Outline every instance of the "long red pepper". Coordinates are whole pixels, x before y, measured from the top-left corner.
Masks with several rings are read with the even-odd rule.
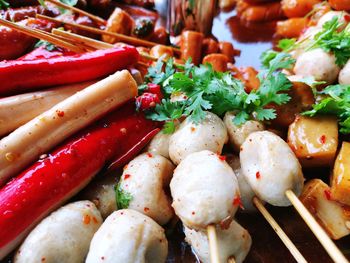
[[[82,54],[77,54],[69,56],[46,58],[30,61],[22,60],[6,61],[0,62],[0,96],[4,96],[26,92],[30,90],[38,90],[44,87],[81,82],[98,78],[113,73],[118,70],[124,69],[138,61],[139,55],[136,49],[130,46],[123,46],[102,50],[98,50]]]
[[[98,123],[79,134],[55,150],[44,159],[37,162],[6,185],[0,191],[0,260],[4,257],[19,244],[31,228],[50,212],[83,188],[93,177],[99,171],[107,164],[119,159],[119,163],[112,164],[116,167],[126,164],[121,162],[136,155],[141,148],[140,141],[144,146],[148,141],[143,139],[155,134],[156,124],[149,120],[145,119],[142,113],[136,113],[134,104],[128,104],[113,112]],[[130,148],[135,150],[130,152]]]

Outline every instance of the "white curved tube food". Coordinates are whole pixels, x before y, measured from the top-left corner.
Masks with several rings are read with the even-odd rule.
[[[206,150],[199,152],[193,153],[189,155],[179,164],[175,170],[173,178],[170,184],[170,188],[173,199],[172,205],[175,209],[175,213],[179,216],[183,223],[190,228],[199,229],[205,229],[208,225],[221,223],[231,220],[237,210],[238,206],[234,201],[240,195],[238,183],[235,174],[231,168],[222,157],[212,152]]]
[[[234,258],[236,263],[242,263],[246,257],[249,252],[252,242],[251,236],[246,229],[239,225],[236,221],[232,221],[228,229],[223,229],[219,226],[216,227],[216,231],[217,235],[219,252],[220,262],[228,262],[228,259],[232,257]],[[210,263],[210,258],[209,243],[206,231],[200,231],[192,230],[184,226],[185,237],[186,241],[190,244],[198,257],[202,263]]]
[[[150,217],[161,225],[165,224],[173,217],[174,212],[171,206],[171,201],[163,189],[168,187],[173,174],[174,166],[169,160],[162,156],[148,153],[143,153],[126,165],[118,185],[118,191],[122,191],[122,193],[127,193],[131,198],[128,208],[138,211]]]
[[[164,233],[164,229],[160,226],[152,219],[136,211],[129,209],[117,210],[109,216],[94,236],[90,245],[90,249],[85,263],[161,263],[166,261],[168,250],[168,243]]]
[[[169,148],[169,155],[171,159],[175,164],[179,164],[183,160],[185,159],[187,155],[204,150],[208,150],[216,153],[221,154],[223,146],[228,140],[227,130],[222,120],[216,115],[210,112],[206,112],[206,116],[204,120],[197,124],[193,123],[190,118],[186,118],[180,125],[173,135],[170,137]]]
[[[292,190],[296,195],[300,195],[304,184],[304,180],[300,163],[286,142],[272,132],[266,131],[251,133],[241,147],[240,158],[243,174],[257,196],[264,201],[276,206],[288,206],[291,204],[285,194],[286,190]]]
[[[235,151],[239,152],[241,146],[250,133],[257,131],[261,131],[265,129],[263,124],[261,122],[253,120],[250,120],[239,126],[235,125],[233,122],[235,115],[233,112],[227,112],[224,117],[224,122],[227,128],[229,139],[229,141],[231,145]]]
[[[60,102],[77,92],[91,85],[97,81],[90,81],[76,84],[61,86],[42,91],[33,92],[19,95],[2,98],[0,100],[0,136],[5,135],[19,127]]]
[[[324,81],[328,84],[332,84],[337,79],[340,69],[336,62],[335,56],[326,52],[320,48],[317,48],[303,53],[296,59],[296,63],[294,67],[294,74],[304,77],[308,77],[312,76],[318,81]]]
[[[19,128],[0,141],[0,185],[21,170],[27,165],[33,161],[38,159],[41,154],[45,153],[71,135],[113,109],[137,95],[137,86],[135,81],[127,70],[122,70],[90,86],[66,99]]]
[[[32,263],[43,262],[47,263],[66,262],[70,262],[83,263],[88,252],[91,239],[103,222],[101,215],[93,203],[89,201],[78,201],[62,207],[48,216],[37,225],[26,238],[14,256],[14,263]]]

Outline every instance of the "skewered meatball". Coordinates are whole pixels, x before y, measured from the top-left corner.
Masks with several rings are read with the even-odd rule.
[[[112,176],[104,176],[96,180],[92,181],[89,185],[83,192],[81,196],[83,198],[92,201],[96,206],[104,219],[117,209],[116,205],[115,190],[114,188],[116,183],[116,179]]]
[[[243,174],[240,163],[239,157],[235,155],[228,155],[226,159],[228,163],[233,170],[237,178],[240,191],[240,200],[242,203],[243,208],[243,212],[254,212],[257,210],[252,202],[252,200],[255,195],[254,191],[253,190],[246,180]]]
[[[287,206],[291,204],[285,195],[285,191],[289,189],[298,195],[300,194],[304,184],[304,180],[301,167],[296,157],[286,142],[281,139],[280,137],[269,131],[263,131],[250,134],[241,147],[240,158],[242,170],[246,179],[258,197],[272,205],[279,206]]]
[[[162,132],[159,132],[151,141],[148,146],[147,145],[146,151],[151,153],[154,154],[158,154],[164,157],[169,159],[169,146],[170,134],[166,134]]]
[[[239,126],[235,125],[233,122],[235,115],[233,112],[227,112],[224,117],[224,122],[227,128],[230,143],[234,150],[238,152],[245,139],[247,138],[250,133],[264,130],[264,125],[260,122],[252,120],[248,121],[243,124]]]
[[[340,72],[339,75],[338,79],[339,83],[339,84],[343,84],[350,85],[350,60],[348,60],[348,61]]]
[[[206,116],[204,120],[197,124],[193,122],[188,118],[184,121],[181,124],[175,133],[170,137],[169,148],[169,154],[171,159],[175,164],[179,164],[186,156],[192,153],[204,150],[208,150],[216,153],[221,154],[223,146],[228,140],[227,130],[222,120],[216,115],[210,112],[206,112]]]
[[[223,229],[220,227],[216,228],[218,242],[220,262],[227,262],[230,257],[234,257],[236,263],[242,263],[247,255],[250,249],[252,241],[248,231],[241,226],[235,221],[232,221],[228,229]],[[186,240],[193,248],[197,256],[198,256],[202,263],[210,263],[210,259],[209,244],[207,235],[206,231],[199,231],[188,229],[190,228],[185,227],[184,230],[186,236]]]
[[[100,228],[96,233],[93,238],[90,245],[90,249],[85,263],[95,263],[99,262],[108,263],[132,263],[136,262],[143,263],[160,263],[165,262],[168,251],[168,243],[163,228],[150,218],[136,211],[129,209],[116,211],[108,217]]]
[[[54,212],[46,218],[38,225],[32,231],[25,240],[15,255],[14,262],[18,263],[43,262],[51,263],[60,262],[84,262],[86,256],[88,252],[90,242],[94,234],[102,223],[101,215],[93,203],[89,201],[79,201],[67,205]]]
[[[234,202],[235,198],[239,197],[240,194],[237,180],[233,171],[222,157],[212,152],[206,150],[199,152],[193,153],[189,155],[179,164],[175,170],[173,178],[170,184],[171,193],[173,198],[172,206],[174,207],[176,213],[188,228],[202,229],[211,224],[218,224],[231,219],[238,207]]]
[[[312,76],[318,81],[326,81],[327,84],[331,84],[337,79],[340,69],[335,62],[336,62],[335,56],[332,54],[330,54],[319,48],[305,52],[298,57],[294,69],[294,73],[299,76],[308,77]]]
[[[174,213],[171,206],[171,202],[163,189],[168,186],[170,182],[174,168],[173,164],[167,159],[162,156],[149,153],[145,153],[138,156],[127,165],[123,172],[118,188],[119,190],[129,194],[131,197],[128,208],[136,210],[149,216],[157,222],[162,225],[168,222],[172,217]]]

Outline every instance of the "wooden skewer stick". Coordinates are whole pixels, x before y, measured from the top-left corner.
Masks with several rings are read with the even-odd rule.
[[[253,202],[256,207],[274,230],[284,244],[288,249],[298,263],[307,263],[306,259],[304,258],[300,252],[279,225],[268,211],[258,197],[253,197]]]
[[[57,6],[59,6],[67,10],[70,10],[74,12],[88,17],[100,24],[104,25],[106,24],[106,20],[103,19],[90,13],[75,7],[68,5],[56,0],[44,0],[51,3]]]
[[[220,261],[218,249],[218,244],[216,230],[215,225],[209,225],[207,228],[207,234],[209,242],[210,260],[211,263],[220,263]]]
[[[232,257],[231,256],[228,260],[228,263],[236,263],[235,259]]]
[[[83,48],[75,46],[70,43],[66,41],[61,40],[48,34],[46,34],[47,32],[43,33],[43,31],[38,30],[19,25],[13,22],[0,18],[0,24],[13,29],[17,31],[21,32],[32,37],[47,41],[51,43],[60,47],[65,48],[77,53],[82,53],[86,51]]]
[[[92,27],[69,22],[61,21],[57,19],[50,17],[38,14],[35,16],[40,19],[44,19],[48,21],[64,24],[93,33],[102,35],[106,35],[118,38],[119,41],[121,41],[137,46],[152,47],[156,45],[158,45],[158,43],[153,42],[133,37],[128,36],[121,34],[110,32],[96,28]],[[174,52],[178,54],[181,52],[178,48],[170,47]]]
[[[106,49],[114,47],[114,45],[100,41],[86,37],[80,35],[65,31],[54,29],[52,30],[53,34],[65,37],[67,39],[71,39],[71,41],[78,42],[94,48],[97,49]],[[146,59],[153,61],[158,61],[158,58],[152,56],[146,53],[142,52],[140,52],[140,56],[141,56]],[[183,68],[183,65],[174,62],[174,66],[176,66],[179,68]],[[167,62],[165,61],[163,60],[163,62]]]
[[[349,263],[349,262],[323,229],[317,222],[311,214],[302,203],[292,190],[287,190],[285,194],[292,204],[297,211],[306,223],[317,238],[320,242],[329,255],[335,263]]]
[[[55,29],[53,29],[52,32],[55,35],[63,37],[72,41],[72,40],[76,42],[81,43],[96,49],[106,49],[114,47],[112,46],[114,45],[110,44],[100,41],[90,38],[72,33],[66,31]]]

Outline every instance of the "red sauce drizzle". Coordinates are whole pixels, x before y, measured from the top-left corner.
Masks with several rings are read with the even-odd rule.
[[[331,200],[331,194],[330,190],[326,189],[325,191],[324,189],[324,193],[327,200]]]
[[[261,177],[261,175],[259,171],[257,171],[256,174],[256,179],[260,179]]]

